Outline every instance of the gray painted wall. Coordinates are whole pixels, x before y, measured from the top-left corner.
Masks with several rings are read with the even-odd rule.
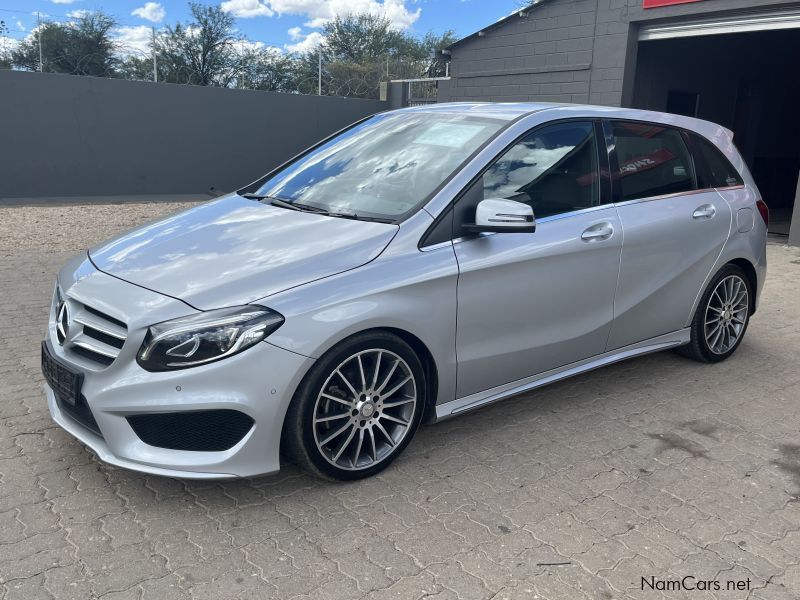
[[[439,102],[480,100],[503,101],[556,101],[618,106],[631,104],[636,63],[636,42],[639,25],[686,16],[765,6],[798,5],[797,0],[712,0],[646,10],[642,8],[643,0],[546,0],[531,10],[525,18],[515,17],[495,29],[488,23],[485,37],[470,37],[451,49],[451,80],[439,83]]]
[[[386,102],[140,82],[50,74],[0,71],[0,197],[138,195],[204,193],[211,188],[228,192],[247,183],[327,135],[363,117],[389,108]]]

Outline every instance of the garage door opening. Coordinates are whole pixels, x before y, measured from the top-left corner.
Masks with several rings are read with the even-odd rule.
[[[685,114],[716,122],[734,131],[736,143],[742,153],[771,212],[770,233],[788,236],[800,172],[800,117],[797,113],[800,97],[800,29],[775,30],[680,37],[639,36],[633,103],[634,107]]]

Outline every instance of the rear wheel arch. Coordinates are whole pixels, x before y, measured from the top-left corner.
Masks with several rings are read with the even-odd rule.
[[[713,276],[701,295],[690,325],[690,339],[688,344],[675,348],[678,353],[699,362],[716,363],[725,360],[735,352],[745,335],[749,322],[755,289],[745,267],[733,260],[724,264]],[[742,290],[736,280],[743,285],[748,296],[746,306],[739,295]],[[708,337],[716,335],[713,340]]]
[[[758,281],[757,273],[755,267],[748,259],[742,258],[738,258],[729,261],[725,264],[732,264],[737,266],[743,270],[753,291],[749,299],[750,303],[750,316],[756,313],[756,293]]]

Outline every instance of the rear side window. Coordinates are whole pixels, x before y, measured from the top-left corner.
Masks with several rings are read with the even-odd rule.
[[[710,142],[698,134],[689,132],[695,167],[697,172],[698,187],[701,189],[730,187],[744,184],[741,177],[725,156]]]
[[[690,191],[696,188],[691,158],[680,131],[655,124],[628,122],[613,122],[612,125],[619,168],[619,174],[614,179],[621,188],[621,201],[633,200]]]

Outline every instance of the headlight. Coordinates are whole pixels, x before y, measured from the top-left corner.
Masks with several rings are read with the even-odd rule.
[[[186,368],[212,362],[233,355],[263,340],[283,324],[285,317],[274,311],[260,306],[250,305],[209,311],[160,323],[150,327],[137,356],[138,364],[148,371],[165,371]]]

